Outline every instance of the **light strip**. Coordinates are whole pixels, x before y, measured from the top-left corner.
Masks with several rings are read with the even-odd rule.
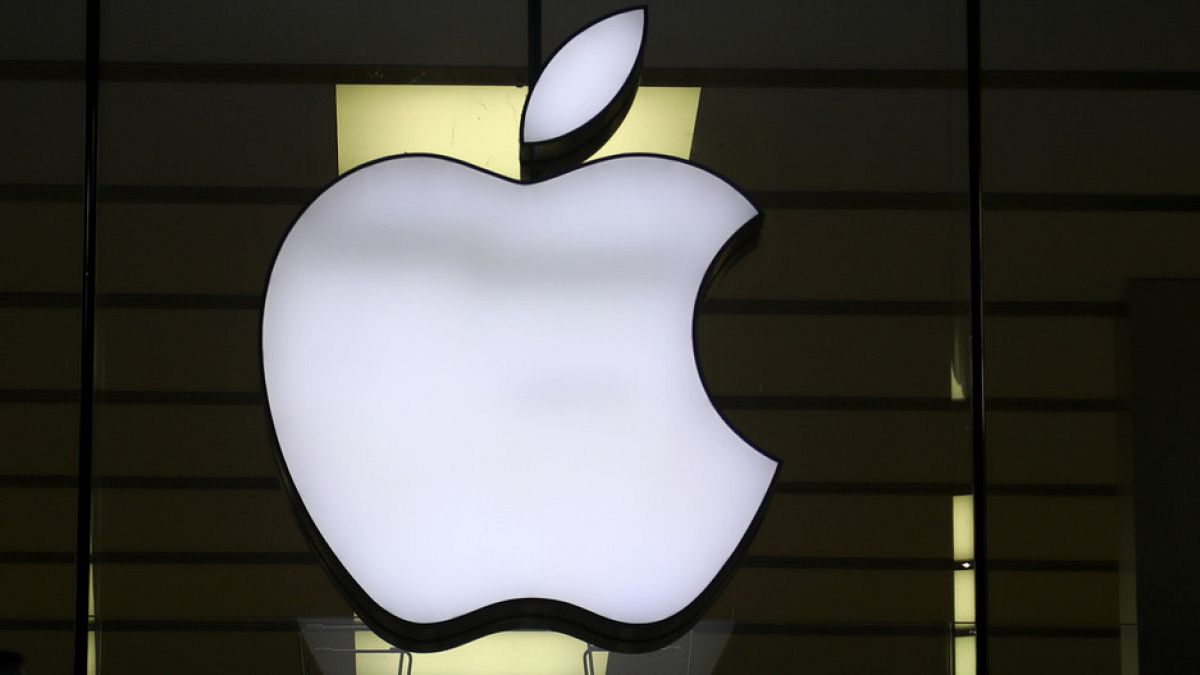
[[[452,157],[508,177],[517,178],[520,174],[518,133],[527,87],[448,85],[336,85],[338,173],[385,156],[407,153],[429,153]],[[700,87],[641,87],[621,127],[593,158],[633,152],[652,153],[689,159],[700,98]]]
[[[411,654],[413,675],[567,675],[582,672],[583,656],[588,647],[585,642],[562,634],[544,631],[511,631],[491,635],[443,652]],[[355,675],[395,675],[398,671],[400,653],[387,653],[392,646],[372,632],[363,630],[355,632]],[[594,652],[595,675],[606,675],[608,652]]]
[[[953,639],[954,675],[976,675],[976,637],[972,634],[958,634],[958,630],[974,630],[976,617],[974,558],[975,554],[974,529],[974,504],[973,495],[957,495],[952,497],[952,554],[955,565],[952,575],[953,618],[955,633]]]
[[[954,637],[954,675],[976,675],[977,670],[976,665],[977,656],[976,653],[976,637],[972,635],[967,636],[958,636]]]
[[[973,495],[957,495],[952,498],[953,558],[956,563],[971,562],[975,558],[974,547]]]

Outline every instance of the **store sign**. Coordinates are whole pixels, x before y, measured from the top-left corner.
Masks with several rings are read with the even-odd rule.
[[[550,61],[526,102],[521,131],[521,182],[444,157],[406,154],[369,163],[340,177],[302,211],[280,247],[267,287],[262,328],[263,370],[282,474],[313,544],[368,626],[396,645],[416,651],[440,650],[498,630],[535,627],[565,632],[608,648],[635,651],[662,647],[693,624],[727,579],[763,512],[778,464],[743,440],[715,410],[697,365],[692,341],[695,307],[722,263],[757,234],[760,212],[727,181],[689,162],[655,155],[621,155],[582,164],[619,126],[636,90],[644,34],[643,8],[607,16],[575,35]]]

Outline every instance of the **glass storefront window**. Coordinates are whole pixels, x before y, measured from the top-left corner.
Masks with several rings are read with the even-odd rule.
[[[992,674],[1177,672],[1200,622],[1194,457],[1196,298],[1197,75],[1196,8],[1163,3],[1080,9],[1058,0],[1033,6],[983,3],[983,176],[988,486],[986,534],[973,530],[969,244],[965,8],[960,2],[651,3],[642,83],[621,148],[685,156],[736,182],[765,213],[758,245],[715,280],[696,313],[695,354],[719,409],[743,436],[784,462],[766,517],[739,569],[696,628],[666,650],[632,657],[552,634],[499,635],[438,657],[395,650],[359,623],[302,535],[275,466],[261,382],[259,335],[263,289],[278,245],[300,209],[335,177],[366,160],[397,151],[442,152],[516,177],[516,127],[529,82],[531,37],[542,59],[581,25],[625,5],[609,0],[525,2],[162,3],[102,0],[100,8],[96,381],[91,539],[93,672],[432,672],[737,673],[976,673],[976,623],[987,619]],[[8,128],[0,168],[0,305],[6,361],[0,372],[0,423],[9,441],[0,461],[0,668],[21,659],[28,674],[71,672],[75,640],[76,518],[84,197],[85,0],[0,9],[0,115]],[[975,613],[976,543],[987,535],[988,614]]]

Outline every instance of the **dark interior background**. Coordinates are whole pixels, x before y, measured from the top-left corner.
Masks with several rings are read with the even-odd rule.
[[[953,394],[953,380],[969,391],[965,19],[961,2],[652,0],[644,83],[703,87],[692,157],[749,190],[767,214],[760,246],[717,282],[697,322],[700,361],[724,412],[759,446],[784,459],[782,483],[751,551],[709,618],[733,622],[717,673],[950,673],[954,640],[951,498],[971,493],[970,403]],[[337,174],[334,83],[527,83],[526,1],[286,2],[102,0],[99,109],[98,310],[93,546],[99,666],[110,673],[299,673],[302,649],[297,620],[351,615],[301,536],[276,477],[261,400],[257,336],[261,293],[273,252],[300,206]],[[1179,673],[1200,626],[1200,545],[1188,525],[1196,521],[1197,360],[1190,353],[1197,327],[1200,228],[1200,48],[1200,5],[1161,0],[1133,3],[983,2],[983,168],[993,673]],[[30,675],[71,671],[84,146],[84,1],[48,0],[0,6],[0,448],[0,649],[22,652]],[[545,2],[542,19],[546,54],[577,27],[623,2]]]

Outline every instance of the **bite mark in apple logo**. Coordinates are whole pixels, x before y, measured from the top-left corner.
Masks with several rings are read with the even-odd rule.
[[[645,7],[606,16],[577,33],[553,56],[526,101],[521,132],[522,181],[514,181],[445,157],[401,154],[370,163],[339,177],[302,210],[281,244],[268,279],[261,328],[263,379],[281,474],[304,530],[324,563],[363,620],[384,638],[410,651],[441,650],[502,629],[539,628],[565,632],[612,650],[645,651],[667,645],[692,626],[727,581],[764,513],[779,463],[740,437],[715,409],[696,361],[693,335],[696,309],[715,272],[757,235],[762,215],[731,183],[690,162],[654,155],[625,155],[584,162],[619,126],[635,94],[645,35]]]

